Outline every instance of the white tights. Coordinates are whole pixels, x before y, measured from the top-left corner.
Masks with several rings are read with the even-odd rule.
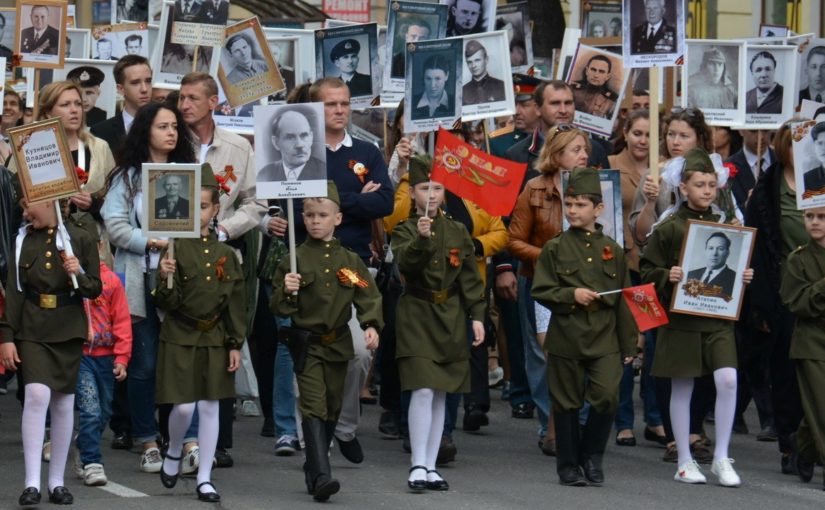
[[[446,392],[426,388],[412,391],[408,413],[408,422],[411,450],[411,466],[425,466],[428,471],[434,471],[436,460],[442,437],[446,405]],[[425,473],[419,469],[410,473],[409,480],[423,480]],[[442,478],[435,473],[426,473],[426,479],[430,481],[436,481]]]
[[[74,394],[66,394],[52,391],[48,386],[38,383],[25,384],[25,402],[22,417],[22,434],[24,453],[26,487],[34,487],[40,491],[41,455],[45,434],[45,424],[47,409],[51,409],[51,454],[48,485],[50,491],[59,486],[64,486],[64,473],[72,438],[73,422]]]
[[[219,427],[219,405],[218,400],[202,400],[195,403],[175,404],[170,412],[169,421],[169,444],[167,455],[180,458],[182,452],[184,436],[191,423],[196,406],[199,414],[198,437],[198,444],[200,451],[197,484],[211,481],[211,471],[217,443]],[[163,468],[166,473],[172,475],[178,472],[180,462],[168,458],[164,461]],[[210,492],[208,489],[201,492]]]
[[[736,369],[729,367],[714,370],[713,375],[717,393],[715,405],[715,426],[716,436],[715,441],[714,460],[728,458],[728,451],[736,407],[737,391],[737,374]],[[689,441],[690,429],[690,404],[694,383],[693,378],[672,378],[670,409],[672,428],[677,447],[679,466],[692,460]]]

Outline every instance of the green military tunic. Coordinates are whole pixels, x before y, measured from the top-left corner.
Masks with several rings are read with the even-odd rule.
[[[60,252],[56,246],[58,233],[57,228],[29,229],[22,240],[17,265],[10,260],[6,290],[6,306],[3,318],[0,322],[0,338],[4,341],[13,341],[17,344],[24,384],[41,383],[58,392],[74,394],[83,344],[88,334],[88,321],[81,298],[95,299],[101,292],[102,288],[99,271],[99,259],[96,243],[82,227],[67,221],[65,224],[73,250],[83,270],[76,278],[80,288],[75,290],[69,277],[64,270]],[[17,287],[18,272],[21,291]]]
[[[804,417],[796,434],[797,448],[801,455],[810,462],[825,462],[825,394],[821,391],[825,380],[825,248],[813,241],[793,252],[787,260],[787,266],[780,290],[780,295],[784,303],[797,318],[790,346],[790,358],[796,360],[796,369]]]
[[[363,329],[373,327],[380,332],[383,325],[381,296],[373,279],[359,256],[341,245],[337,239],[326,241],[309,238],[296,249],[297,269],[302,277],[297,297],[285,292],[284,281],[285,275],[290,272],[289,259],[285,258],[278,267],[273,282],[272,311],[279,315],[291,317],[293,326],[322,336],[346,327],[352,315],[352,306],[355,305],[358,321]],[[313,342],[309,348],[304,370],[297,378],[300,393],[299,406],[304,418],[316,417],[326,421],[336,421],[340,412],[348,361],[354,357],[354,352],[351,333],[348,329],[329,345]]]
[[[246,332],[245,290],[241,266],[231,248],[217,240],[216,236],[210,235],[197,239],[174,239],[174,256],[176,263],[173,288],[168,289],[166,279],[159,278],[154,294],[156,306],[167,313],[160,327],[157,369],[156,374],[156,402],[175,404],[234,397],[234,374],[227,371],[229,364],[229,350],[241,348]],[[200,328],[192,320],[203,321]],[[165,250],[160,257],[167,256]]]
[[[544,346],[548,354],[547,374],[554,408],[558,411],[572,411],[583,406],[582,396],[586,397],[598,413],[611,414],[617,408],[619,385],[622,374],[621,357],[635,355],[638,332],[631,314],[620,293],[605,295],[587,307],[577,304],[574,297],[575,288],[585,288],[599,292],[610,291],[631,286],[627,263],[623,248],[603,233],[599,224],[595,233],[573,227],[547,242],[537,260],[532,290],[533,298],[551,311],[552,315]]]
[[[736,348],[734,337],[734,323],[728,320],[668,312],[669,323],[658,329],[656,348],[652,368],[652,375],[660,377],[670,377],[689,378],[707,375],[720,368],[737,366]],[[670,303],[674,286],[669,280],[670,268],[680,264],[679,258],[682,244],[687,231],[687,221],[691,219],[718,222],[719,217],[709,210],[700,212],[691,209],[683,203],[678,211],[658,225],[651,234],[641,256],[640,271],[643,282],[654,283],[661,302],[666,306]]]
[[[784,176],[780,178],[780,193],[779,197],[780,215],[779,221],[782,257],[780,262],[783,275],[788,256],[795,250],[807,242],[809,236],[804,227],[803,213],[797,207],[796,196],[796,192],[789,187]]]
[[[431,238],[422,238],[417,231],[418,215],[413,215],[393,230],[392,249],[407,286],[399,301],[397,309],[396,354],[402,391],[427,388],[454,393],[461,393],[470,391],[467,319],[483,321],[485,310],[484,287],[477,266],[474,247],[469,234],[463,225],[439,212],[431,226]],[[427,291],[443,291],[453,288],[456,293],[439,304],[411,295],[410,286]]]

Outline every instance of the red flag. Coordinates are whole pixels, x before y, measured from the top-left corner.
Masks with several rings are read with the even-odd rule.
[[[475,203],[493,216],[505,216],[511,213],[515,204],[527,167],[527,163],[518,163],[490,155],[464,142],[441,127],[438,132],[433,169],[431,176],[432,180],[441,183],[451,192]]]
[[[622,295],[636,322],[640,332],[642,332],[667,324],[669,321],[664,308],[659,301],[653,283],[649,283],[644,285],[622,289]]]

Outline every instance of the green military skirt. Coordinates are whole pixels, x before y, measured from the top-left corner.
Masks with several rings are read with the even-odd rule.
[[[21,375],[23,384],[40,383],[59,393],[71,394],[75,393],[84,340],[83,338],[75,338],[66,341],[51,343],[45,343],[21,340],[17,342],[18,355],[21,361]]]
[[[200,400],[217,400],[235,396],[234,378],[235,374],[227,371],[229,364],[229,350],[225,347],[208,347],[184,346],[160,341],[156,374],[156,402],[170,404],[188,403]]]
[[[712,374],[716,369],[728,367],[737,368],[736,348],[732,324],[721,329],[709,332],[676,330],[664,327],[658,329],[653,363],[651,371],[653,376],[671,378],[692,378]]]
[[[397,363],[402,391],[409,391],[426,388],[451,393],[468,393],[470,389],[470,369],[469,360],[441,363],[422,357],[406,356],[397,359]]]

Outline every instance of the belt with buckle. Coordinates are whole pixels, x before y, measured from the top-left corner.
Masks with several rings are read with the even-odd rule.
[[[436,304],[443,304],[451,297],[458,293],[458,285],[454,283],[445,289],[436,291],[419,287],[413,285],[407,284],[405,288],[405,293],[417,298]]]
[[[310,342],[315,343],[319,343],[327,346],[333,343],[350,331],[348,324],[339,327],[328,333],[324,334],[311,334],[309,337]]]
[[[207,332],[213,329],[218,323],[220,319],[220,315],[217,315],[211,319],[197,319],[177,311],[173,311],[172,314],[176,320],[189,327],[202,332]]]
[[[70,293],[56,294],[42,294],[26,289],[26,299],[44,309],[53,309],[71,305],[82,304],[82,299],[80,295]]]

